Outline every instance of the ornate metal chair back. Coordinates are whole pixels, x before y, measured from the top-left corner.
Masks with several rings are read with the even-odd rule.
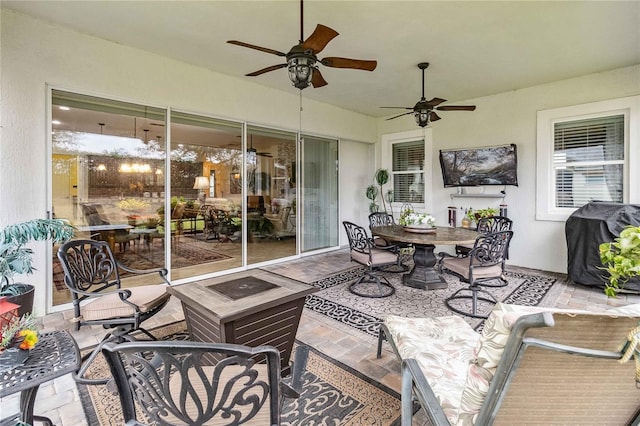
[[[478,220],[477,227],[477,232],[484,234],[493,233],[503,231],[508,231],[512,229],[512,222],[509,218],[502,216],[494,216],[492,217],[482,218]]]
[[[368,237],[366,229],[363,227],[348,221],[342,221],[345,228],[347,235],[349,241],[350,249],[361,253],[370,254],[370,250],[372,246],[370,238]]]
[[[102,352],[107,360],[118,389],[125,424],[134,424],[137,419],[136,408],[145,415],[152,424],[166,425],[173,424],[193,425],[246,424],[279,425],[281,388],[280,353],[275,347],[269,346],[250,347],[236,344],[174,341],[138,341],[118,344],[106,343]]]
[[[369,224],[370,228],[377,226],[386,226],[393,225],[394,221],[393,216],[387,213],[383,212],[374,212],[369,215]]]

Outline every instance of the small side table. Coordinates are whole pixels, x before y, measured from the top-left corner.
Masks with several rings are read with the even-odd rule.
[[[10,395],[17,392],[21,392],[20,401],[20,413],[7,417],[0,421],[0,425],[14,425],[18,420],[33,426],[34,419],[48,425],[53,424],[49,418],[33,415],[34,405],[38,389],[41,384],[69,373],[77,371],[80,366],[80,354],[77,344],[71,335],[66,331],[53,331],[40,334],[38,343],[30,352],[26,362],[22,365],[0,373],[0,398]]]

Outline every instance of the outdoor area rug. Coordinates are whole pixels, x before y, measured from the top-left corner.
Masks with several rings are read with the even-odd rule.
[[[378,337],[378,330],[384,316],[390,314],[411,317],[432,317],[454,315],[444,304],[445,299],[459,289],[469,286],[450,274],[443,274],[449,288],[438,290],[422,290],[404,286],[401,273],[382,273],[396,289],[395,295],[383,298],[365,298],[349,293],[348,285],[363,275],[364,267],[359,266],[309,283],[321,290],[307,297],[305,308],[318,314],[322,315],[374,337]],[[556,277],[528,273],[507,269],[506,276],[508,283],[507,287],[485,288],[499,301],[507,303],[531,306],[552,306],[556,297],[549,297],[550,291],[557,281]],[[484,320],[463,316],[476,331],[481,329]]]
[[[387,387],[372,380],[355,370],[310,347],[308,362],[303,378],[303,392],[300,398],[296,400],[285,399],[282,415],[282,425],[337,425],[356,426],[365,425],[396,426],[400,424],[400,395]],[[109,425],[122,425],[123,423],[118,395],[112,393],[103,385],[87,385],[77,384],[88,424],[104,426]],[[153,334],[161,339],[188,340],[185,322],[179,322],[153,330]],[[89,372],[94,377],[105,377],[109,372],[108,366],[104,358],[98,357]]]

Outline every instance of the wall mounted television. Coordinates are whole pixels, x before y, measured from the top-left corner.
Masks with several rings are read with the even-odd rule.
[[[469,148],[449,150],[440,150],[440,163],[445,187],[477,186],[484,185],[510,185],[517,186],[517,153],[515,144],[475,148]]]

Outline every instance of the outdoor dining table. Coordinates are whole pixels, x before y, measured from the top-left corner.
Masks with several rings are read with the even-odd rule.
[[[434,251],[436,245],[473,244],[480,234],[474,230],[457,227],[436,227],[434,232],[420,232],[410,231],[399,225],[373,227],[371,231],[373,235],[381,237],[390,242],[410,243],[416,248],[413,255],[414,267],[411,272],[403,276],[404,285],[415,288],[431,290],[447,288],[447,282],[439,275],[434,267],[437,261]]]

